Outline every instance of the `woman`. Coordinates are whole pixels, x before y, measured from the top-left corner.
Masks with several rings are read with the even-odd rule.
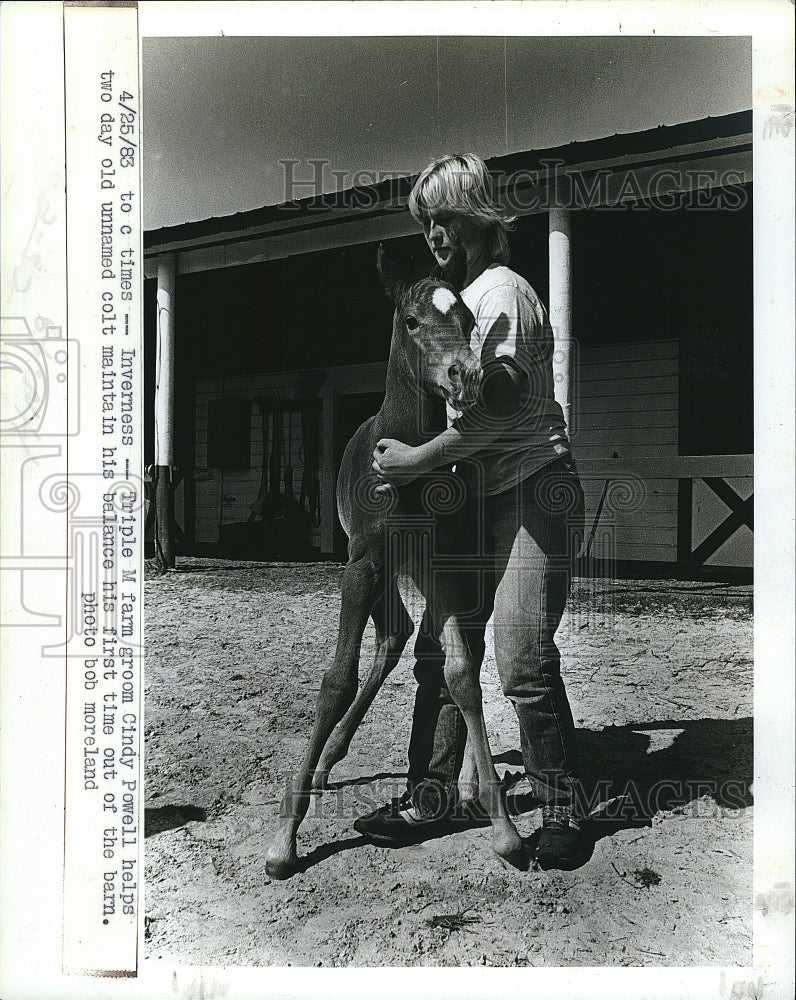
[[[496,204],[489,173],[481,158],[471,154],[437,159],[421,173],[410,195],[409,206],[440,269],[447,270],[458,253],[467,260],[461,296],[476,320],[470,343],[484,370],[480,402],[465,414],[449,413],[449,428],[428,442],[414,448],[392,439],[381,439],[374,453],[373,468],[390,488],[444,465],[466,466],[472,502],[468,545],[476,537],[479,590],[478,612],[470,616],[469,631],[475,654],[482,652],[484,627],[494,608],[495,657],[504,693],[513,703],[519,720],[524,767],[535,793],[543,805],[543,824],[535,853],[540,864],[572,866],[584,852],[576,807],[578,768],[573,719],[560,673],[560,656],[553,639],[564,610],[583,517],[583,494],[570,452],[562,410],[553,397],[553,335],[543,305],[528,282],[509,268],[507,229],[513,219]],[[413,718],[408,793],[394,803],[356,821],[355,828],[378,843],[406,841],[451,810],[466,734],[461,717],[445,690],[441,654],[433,638],[421,635],[416,650],[419,685]]]

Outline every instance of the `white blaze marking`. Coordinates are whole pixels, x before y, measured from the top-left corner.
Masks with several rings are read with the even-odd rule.
[[[441,287],[434,290],[432,297],[432,301],[437,310],[444,315],[447,314],[456,301],[456,297],[450,289]]]

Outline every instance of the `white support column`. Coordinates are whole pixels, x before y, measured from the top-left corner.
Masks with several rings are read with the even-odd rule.
[[[175,324],[176,260],[176,253],[159,258],[157,274],[157,327],[155,387],[155,482],[156,498],[155,557],[162,572],[174,566],[174,503],[172,485],[172,471],[175,464],[174,445]]]
[[[159,258],[157,272],[157,325],[155,407],[155,465],[170,467],[174,466],[174,405],[175,343],[174,316],[176,276],[176,253]]]
[[[554,366],[555,385],[554,390],[556,399],[562,407],[568,433],[571,437],[571,425],[572,311],[572,288],[570,210],[556,207],[549,212],[549,313],[555,341]]]

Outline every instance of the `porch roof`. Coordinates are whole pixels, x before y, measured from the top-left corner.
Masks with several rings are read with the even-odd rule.
[[[552,148],[514,153],[487,160],[489,167],[497,176],[544,171],[546,162],[557,161],[563,169],[580,164],[588,164],[591,170],[604,163],[620,160],[624,170],[633,165],[627,161],[636,158],[645,165],[688,158],[690,148],[697,157],[714,148],[749,152],[751,148],[752,112],[748,110],[731,114],[585,141],[575,142]],[[386,179],[374,185],[348,188],[341,191],[194,222],[144,232],[145,256],[190,247],[207,238],[219,237],[225,242],[234,242],[238,234],[251,234],[252,229],[267,229],[277,223],[305,223],[314,227],[334,226],[341,212],[355,212],[360,217],[374,216],[405,203],[417,175],[405,175]]]

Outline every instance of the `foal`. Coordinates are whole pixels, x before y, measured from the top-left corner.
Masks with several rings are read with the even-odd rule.
[[[450,486],[450,473],[432,473],[386,495],[376,491],[378,480],[370,467],[377,440],[388,436],[416,446],[431,432],[431,414],[441,397],[459,409],[474,403],[481,369],[468,344],[474,318],[450,284],[430,277],[410,286],[379,249],[378,268],[383,285],[395,306],[384,402],[378,414],[360,426],[345,449],[338,478],[337,499],[340,520],[349,538],[349,560],[343,575],[338,639],[333,662],[322,678],[313,729],[304,760],[288,786],[280,808],[281,822],[269,850],[266,871],[271,878],[285,879],[301,869],[296,850],[297,831],[307,811],[312,785],[327,739],[356,699],[360,644],[369,616],[375,622],[377,650],[368,681],[373,693],[364,699],[358,722],[384,678],[396,664],[414,627],[397,590],[397,575],[408,573],[427,600],[427,609],[446,654],[444,673],[451,695],[464,716],[477,767],[480,798],[490,814],[495,852],[518,867],[524,864],[524,845],[507,814],[491,755],[483,716],[478,662],[473,658],[457,616],[461,599],[454,586],[431,586],[432,551],[443,552],[452,543],[460,523],[456,515],[433,513],[440,486]],[[415,529],[433,517],[432,543]]]

